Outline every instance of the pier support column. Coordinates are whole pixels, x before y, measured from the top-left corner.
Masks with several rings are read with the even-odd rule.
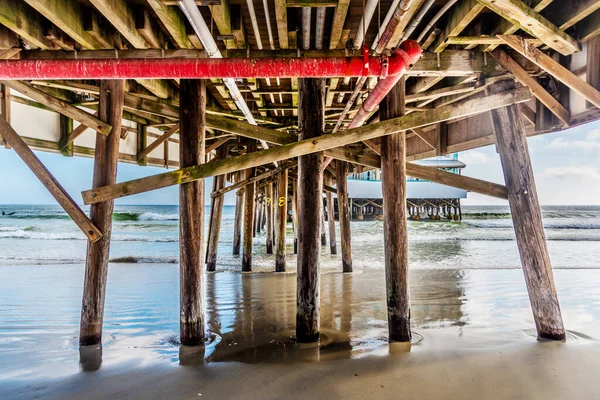
[[[312,342],[318,340],[320,328],[320,286],[319,282],[320,266],[320,241],[321,221],[323,209],[322,195],[323,185],[323,154],[320,152],[298,157],[298,220],[297,293],[296,336],[298,342]],[[308,78],[299,80],[299,140],[303,140],[321,136],[323,132],[324,116],[325,79]]]
[[[255,211],[255,184],[254,182],[245,186],[244,201],[245,205],[244,210],[243,231],[243,239],[242,272],[248,272],[252,270],[252,258],[253,238],[253,234]],[[247,143],[247,153],[250,153],[256,150],[256,142],[250,139]],[[248,179],[254,177],[254,168],[247,169],[245,178]]]
[[[353,272],[352,263],[351,242],[350,219],[350,212],[348,204],[348,192],[347,185],[348,165],[346,161],[336,160],[337,191],[339,220],[341,241],[342,256],[343,272]]]
[[[204,179],[180,185],[180,338],[183,345],[201,345],[204,338],[204,310],[202,280],[204,254]],[[205,152],[204,148],[205,134],[206,85],[204,80],[182,79],[180,83],[180,164],[181,168],[205,163]]]
[[[297,254],[298,248],[298,207],[297,188],[298,184],[297,180],[292,180],[292,218],[294,238],[293,243],[293,248],[294,254]]]
[[[94,225],[102,232],[103,236],[96,242],[88,241],[87,248],[79,343],[83,346],[100,344],[102,339],[102,330],[111,233],[114,202],[113,200],[91,205],[90,210],[90,218]],[[109,136],[96,133],[96,140],[94,161],[93,188],[109,185],[116,183],[120,136],[124,98],[124,80],[102,80],[100,86],[100,95],[98,113],[98,118],[112,126]]]
[[[564,340],[566,336],[553,276],[541,215],[525,131],[516,105],[491,111],[492,120],[498,152],[501,160],[516,237],[527,288],[539,337],[558,340]]]
[[[410,342],[411,338],[410,317],[410,306],[408,276],[408,249],[406,199],[406,140],[405,132],[381,137],[381,158],[384,225],[384,244],[389,341]],[[405,81],[403,77],[388,94],[380,104],[380,120],[383,121],[404,115],[405,93]]]
[[[266,254],[273,254],[273,232],[274,234],[273,225],[273,188],[273,183],[269,182],[266,187],[266,196],[265,200],[266,212]]]
[[[236,201],[235,210],[234,225],[232,253],[234,255],[240,255],[241,239],[241,233],[243,224],[244,204],[244,189],[238,189],[236,192]],[[238,180],[242,180],[245,179],[245,171],[240,171],[239,174]]]
[[[277,196],[278,196],[276,204],[276,229],[275,233],[276,247],[276,256],[275,260],[276,268],[276,272],[284,272],[286,269],[286,236],[287,214],[287,206],[288,200],[287,196],[288,180],[288,170],[286,168],[277,175]]]
[[[224,200],[224,195],[222,194],[213,198],[212,197],[211,217],[209,233],[209,237],[207,249],[206,266],[207,271],[215,271],[216,267],[218,247]],[[216,192],[222,189],[226,186],[226,174],[213,177],[214,181],[213,190]],[[217,150],[216,158],[220,160],[227,158],[228,148],[226,144],[220,146]]]
[[[331,191],[327,191],[326,195],[327,209],[327,217],[329,230],[330,252],[332,254],[337,254],[336,238],[335,217],[334,203],[333,194]],[[332,178],[328,177],[327,180],[327,186],[333,186]]]

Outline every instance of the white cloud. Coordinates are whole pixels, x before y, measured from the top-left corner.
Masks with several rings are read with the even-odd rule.
[[[544,173],[545,175],[552,178],[565,179],[587,179],[600,180],[600,168],[589,166],[582,165],[580,166],[552,167],[544,169]]]
[[[562,149],[574,149],[581,150],[587,152],[592,152],[600,151],[600,141],[596,141],[596,139],[600,139],[600,132],[593,131],[588,134],[587,140],[583,140],[569,141],[562,137],[552,140],[546,147],[549,149],[555,149],[553,150]]]
[[[460,158],[461,161],[468,165],[479,164],[483,164],[488,162],[492,159],[488,155],[480,151],[474,150],[471,150],[461,153]]]
[[[587,138],[588,141],[600,141],[600,129],[596,129],[588,133]]]

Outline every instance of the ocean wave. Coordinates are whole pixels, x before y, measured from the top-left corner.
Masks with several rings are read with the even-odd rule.
[[[83,234],[77,235],[70,233],[40,232],[35,229],[29,229],[26,228],[22,229],[17,229],[2,231],[0,231],[0,238],[11,239],[32,239],[55,240],[85,240],[86,238]]]
[[[509,213],[500,213],[486,212],[468,213],[462,212],[463,219],[507,219],[511,218],[511,214]]]
[[[556,224],[548,223],[543,225],[545,229],[562,230],[600,230],[600,225],[596,224]],[[492,229],[513,229],[512,224],[500,224],[466,221],[462,221],[467,225],[471,227],[477,228]]]
[[[180,219],[178,214],[163,214],[152,212],[117,212],[113,214],[113,220],[118,221],[171,221]],[[61,220],[69,220],[70,218],[67,214],[61,213],[37,214],[31,214],[23,213],[25,214],[15,213],[16,214],[0,216],[1,218],[16,219],[31,219],[52,220],[56,219]]]
[[[174,257],[154,257],[140,256],[142,257],[134,256],[125,256],[121,257],[117,257],[112,259],[109,259],[109,263],[162,263],[175,264],[179,262],[178,258]]]

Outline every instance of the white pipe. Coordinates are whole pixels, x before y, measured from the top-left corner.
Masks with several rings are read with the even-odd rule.
[[[303,7],[302,12],[302,47],[306,50],[310,48],[310,43],[311,21],[311,13],[312,9],[309,7]]]
[[[316,15],[316,30],[315,47],[317,50],[321,50],[323,48],[324,30],[326,14],[326,7],[318,7]]]
[[[261,50],[263,49],[260,33],[258,26],[257,18],[255,12],[253,2],[253,0],[247,0],[247,4],[250,16],[254,34],[256,39],[258,49]]]
[[[400,0],[394,0],[380,27],[376,38],[371,47],[371,50],[375,50],[378,44],[379,40],[382,36],[386,29],[388,24],[396,10],[400,2]]]
[[[379,1],[380,0],[368,0],[366,4],[364,12],[359,24],[357,33],[354,40],[354,47],[358,49],[361,47],[364,41],[364,35],[369,26],[373,16],[375,10]]]
[[[445,13],[445,12],[457,2],[457,0],[449,0],[438,12],[426,26],[416,40],[418,43],[422,43],[421,42],[425,36],[433,26]]]
[[[270,46],[272,50],[275,49],[274,45],[274,41],[272,31],[270,17],[269,11],[268,4],[267,0],[263,0],[263,4],[264,8],[266,22]]]
[[[421,21],[427,12],[431,7],[436,0],[427,0],[427,2],[421,6],[421,8],[415,17],[414,16],[404,34],[401,40],[401,42],[409,38]]]

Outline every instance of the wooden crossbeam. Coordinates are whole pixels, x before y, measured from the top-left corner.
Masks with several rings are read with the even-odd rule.
[[[596,0],[556,0],[545,9],[541,14],[546,18],[554,23],[561,30],[566,30],[596,11],[600,9],[600,1]]]
[[[600,9],[586,18],[575,26],[576,31],[578,39],[582,42],[587,41],[596,36],[600,35]]]
[[[430,147],[432,148],[430,149],[436,150],[436,141],[432,134],[420,128],[415,128],[411,131],[415,133],[416,137],[417,136]]]
[[[461,84],[442,88],[424,92],[407,95],[405,98],[407,103],[412,102],[421,101],[431,99],[435,99],[440,97],[447,96],[469,92],[474,90],[476,86],[474,83],[469,83],[467,84]]]
[[[104,135],[108,135],[112,127],[92,115],[69,104],[64,101],[60,100],[45,93],[22,81],[0,81],[3,84],[41,103],[54,111],[71,118],[90,128],[95,130]]]
[[[512,35],[498,35],[506,44],[543,69],[560,81],[572,90],[582,96],[591,103],[600,109],[600,92],[590,85],[578,77],[566,68],[561,65],[556,61],[535,47],[524,41],[521,37]]]
[[[271,170],[262,173],[253,177],[243,180],[239,181],[234,184],[221,189],[215,192],[210,193],[212,198],[220,196],[228,192],[235,190],[240,189],[248,185],[271,177],[286,169],[294,168],[297,164],[297,160],[294,160]]]
[[[529,87],[533,95],[555,115],[562,121],[565,126],[569,126],[570,113],[565,107],[539,84],[536,79],[530,76],[516,61],[503,51],[499,49],[497,49],[490,53],[503,67],[513,74],[518,81],[525,86]]]
[[[477,16],[485,7],[484,5],[475,0],[460,0],[450,9],[447,22],[444,29],[435,40],[432,46],[433,51],[438,53],[444,51],[448,45],[447,40],[449,37],[458,36]]]
[[[91,204],[174,185],[189,182],[210,176],[219,175],[313,153],[383,136],[409,129],[417,128],[439,122],[481,113],[497,108],[530,100],[531,96],[528,89],[524,88],[487,97],[485,103],[478,99],[469,100],[462,103],[413,114],[353,129],[304,140],[293,143],[227,159],[214,161],[207,163],[157,175],[85,191],[82,194],[85,204]]]
[[[99,240],[103,235],[54,177],[46,168],[12,127],[2,118],[0,118],[0,135],[10,146],[30,169],[34,174],[88,238],[92,242]]]
[[[163,143],[169,139],[172,135],[178,132],[180,127],[179,123],[168,130],[162,135],[156,139],[149,145],[137,155],[138,160],[142,160],[151,152],[157,148]]]
[[[528,6],[522,0],[478,0],[479,2],[506,19],[517,25],[526,32],[539,39],[548,46],[564,55],[569,55],[574,53],[580,51],[580,47],[576,40],[562,31],[555,25]]]
[[[166,5],[160,0],[145,0],[156,14],[158,18],[173,40],[177,48],[184,49],[193,49],[194,47],[187,35],[185,20],[178,7],[170,7]]]
[[[129,6],[125,0],[89,0],[92,4],[116,29],[133,47],[144,49],[149,47],[148,43],[136,29],[134,10]]]
[[[28,43],[37,48],[44,50],[49,50],[53,48],[51,43],[45,37],[41,16],[33,10],[21,0],[3,0],[0,9],[0,23],[19,35]]]

